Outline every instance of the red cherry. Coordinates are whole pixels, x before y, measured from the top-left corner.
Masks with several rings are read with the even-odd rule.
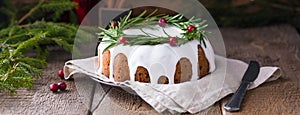
[[[63,82],[59,82],[58,84],[58,88],[63,91],[64,90],[65,90],[67,86],[65,82],[61,81]]]
[[[118,22],[114,21],[111,23],[111,27],[117,28],[116,27],[118,26]]]
[[[164,18],[160,18],[158,21],[158,25],[161,27],[165,27],[167,23],[167,22]]]
[[[188,29],[188,32],[191,32],[195,30],[197,28],[195,26],[191,25],[189,25],[187,29]]]
[[[63,79],[64,75],[64,73],[63,69],[62,69],[58,71],[58,76]]]
[[[127,38],[122,36],[122,37],[119,38],[119,42],[122,44],[126,44],[127,42]]]
[[[176,46],[177,40],[177,38],[175,37],[171,37],[169,40],[169,41],[170,46]]]
[[[55,84],[51,84],[49,87],[52,92],[57,92],[59,88],[58,84],[54,83]]]

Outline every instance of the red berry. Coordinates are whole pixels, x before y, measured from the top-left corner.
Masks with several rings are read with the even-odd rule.
[[[54,83],[55,84],[51,84],[49,87],[52,92],[57,92],[59,88],[58,84]]]
[[[116,27],[118,26],[118,22],[114,21],[111,23],[111,27],[117,28]]]
[[[195,30],[197,28],[195,26],[191,25],[189,25],[187,29],[188,29],[188,32],[191,32]]]
[[[63,82],[59,82],[58,84],[58,88],[63,91],[64,90],[65,90],[67,86],[65,82],[61,81]]]
[[[122,44],[126,44],[127,42],[127,38],[122,36],[122,37],[119,38],[119,42]]]
[[[63,69],[62,69],[58,71],[58,76],[63,79],[64,75],[64,73]]]
[[[169,40],[169,41],[170,46],[176,46],[177,40],[177,38],[175,37],[171,37]]]
[[[167,23],[167,22],[164,18],[160,18],[158,21],[158,25],[162,27],[165,27]]]

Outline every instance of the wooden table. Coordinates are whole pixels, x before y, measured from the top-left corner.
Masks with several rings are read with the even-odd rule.
[[[295,28],[288,25],[280,25],[276,26],[272,26],[246,29],[230,28],[222,28],[221,31],[223,35],[226,47],[228,57],[245,61],[256,59],[263,65],[280,66],[285,75],[278,80],[271,82],[265,83],[255,89],[248,91],[243,103],[241,111],[232,113],[226,112],[223,108],[224,104],[227,102],[231,95],[226,97],[209,108],[198,113],[199,114],[278,114],[300,114],[300,37]],[[94,101],[84,95],[90,93],[89,90],[83,91],[81,89],[91,88],[93,84],[84,83],[80,83],[72,81],[66,81],[68,86],[67,91],[58,93],[53,93],[47,88],[51,83],[55,83],[62,80],[57,76],[57,71],[63,67],[65,61],[71,59],[71,54],[68,53],[61,50],[53,50],[50,54],[48,58],[49,63],[48,68],[44,69],[44,75],[36,80],[34,88],[30,89],[19,89],[17,94],[13,96],[9,96],[5,94],[0,94],[0,113],[3,114],[88,114],[89,102],[100,102],[92,105],[93,112],[97,114],[158,114],[146,103],[140,98],[124,91],[118,88],[112,88],[108,86],[102,85],[101,94],[93,95],[95,96]],[[81,78],[75,78],[75,81]],[[88,82],[90,79],[86,79]]]

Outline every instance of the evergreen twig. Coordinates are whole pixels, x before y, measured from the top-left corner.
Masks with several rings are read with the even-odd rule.
[[[107,46],[103,51],[103,52],[111,48],[120,44],[129,45],[155,45],[159,44],[166,43],[168,42],[171,36],[163,29],[164,34],[168,37],[161,36],[157,36],[150,33],[145,32],[145,31],[141,29],[147,27],[145,28],[155,29],[154,27],[159,19],[164,18],[167,22],[169,25],[177,27],[183,31],[183,33],[181,33],[182,37],[174,36],[172,37],[176,37],[178,41],[177,45],[179,46],[189,41],[194,40],[199,40],[200,43],[205,45],[204,39],[206,39],[206,35],[207,33],[204,29],[207,27],[206,20],[198,19],[194,19],[194,17],[188,20],[186,20],[182,14],[178,14],[174,16],[163,15],[159,15],[153,16],[153,15],[156,11],[151,12],[150,15],[146,16],[145,15],[147,11],[142,12],[141,14],[135,17],[130,18],[132,13],[131,11],[125,16],[118,21],[118,26],[114,27],[115,26],[110,26],[111,27],[107,29],[100,27],[99,28],[102,32],[98,34],[100,38],[109,38],[108,40],[106,39],[100,41],[111,44]],[[144,34],[138,35],[130,35],[123,33],[123,30],[125,30],[129,28],[137,28],[141,30]],[[189,26],[192,25],[196,27],[196,31],[188,32],[188,26]],[[127,38],[126,44],[122,43],[121,44],[118,38],[123,37]],[[112,24],[116,22],[111,22],[111,25],[114,25]]]
[[[20,24],[25,20],[34,12],[39,9],[39,8],[44,2],[44,0],[40,0],[38,4],[27,13],[18,21],[18,24]]]
[[[16,93],[16,89],[21,88],[29,88],[33,86],[33,81],[36,80],[36,76],[42,76],[42,71],[41,69],[47,66],[46,57],[48,52],[46,46],[49,45],[58,45],[62,47],[66,50],[72,52],[73,43],[78,26],[76,25],[63,23],[53,22],[57,20],[54,17],[52,21],[40,21],[40,18],[35,19],[31,19],[36,12],[42,12],[45,14],[52,13],[55,5],[64,5],[65,8],[57,8],[57,12],[62,12],[73,9],[76,5],[68,0],[55,0],[56,2],[50,2],[44,0],[40,0],[35,6],[28,10],[28,12],[19,19],[20,20],[16,19],[18,12],[9,12],[8,14],[13,22],[0,30],[0,92],[6,92],[11,95]],[[31,50],[36,50],[36,57],[25,56],[25,53],[33,51]],[[7,6],[0,9],[9,9],[12,11],[18,11],[11,6]],[[7,4],[11,4],[10,0],[6,0]]]

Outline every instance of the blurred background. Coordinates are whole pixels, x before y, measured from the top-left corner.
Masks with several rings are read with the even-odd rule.
[[[300,26],[300,0],[221,0],[199,0],[209,11],[214,18],[217,23],[220,27],[226,27],[230,26],[239,27],[252,27],[269,25],[276,24],[290,24],[294,26],[299,30]],[[77,22],[79,22],[83,19],[85,14],[98,2],[102,0],[71,0],[74,2],[78,3],[78,7],[73,10],[77,17]],[[28,10],[27,6],[28,7],[38,3],[39,0],[12,0],[13,4],[18,7],[20,11],[18,15],[20,16]],[[126,5],[126,0],[108,0],[107,7],[110,8],[119,8],[123,6],[121,5]],[[65,12],[59,17],[61,18],[54,21],[61,21],[74,23],[75,22],[74,18],[69,18],[71,12]],[[10,21],[9,19],[1,9],[0,20],[1,23]],[[7,0],[0,1],[0,6],[2,7],[7,4],[3,3]],[[48,1],[58,1],[56,0],[45,0]],[[40,17],[43,18],[47,20],[47,17]],[[184,0],[183,2],[180,4],[184,4]]]

